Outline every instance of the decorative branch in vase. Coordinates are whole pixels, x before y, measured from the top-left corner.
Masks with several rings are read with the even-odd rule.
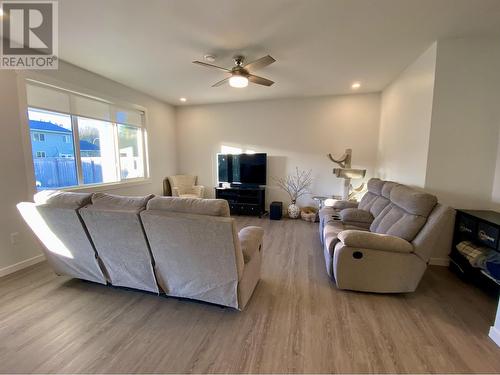
[[[285,177],[275,178],[277,185],[289,195],[291,203],[288,207],[288,213],[289,217],[295,219],[300,216],[300,208],[296,204],[297,200],[302,196],[309,193],[308,189],[312,183],[312,170],[307,171],[303,171],[296,167],[295,174],[290,174]]]

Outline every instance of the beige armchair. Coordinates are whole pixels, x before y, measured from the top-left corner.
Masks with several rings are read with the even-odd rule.
[[[203,198],[205,187],[197,184],[197,176],[187,175],[176,175],[174,176],[170,176],[164,179],[164,196],[172,196],[184,198]]]

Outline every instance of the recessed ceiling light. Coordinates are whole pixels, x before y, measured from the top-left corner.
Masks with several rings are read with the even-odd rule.
[[[184,97],[181,97],[179,100],[182,102],[186,102],[188,100]]]
[[[352,89],[356,89],[355,90],[360,88],[361,87],[361,83],[359,82],[354,82],[351,86]]]
[[[208,54],[204,55],[204,59],[209,62],[215,62],[215,58],[217,58],[213,55]]]

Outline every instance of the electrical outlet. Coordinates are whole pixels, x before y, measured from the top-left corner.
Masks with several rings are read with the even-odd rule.
[[[19,232],[15,232],[10,234],[11,244],[14,246],[18,244],[20,240],[20,234]]]

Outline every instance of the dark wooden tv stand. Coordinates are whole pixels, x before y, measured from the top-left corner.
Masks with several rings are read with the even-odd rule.
[[[242,215],[257,216],[261,217],[266,214],[265,205],[265,187],[230,187],[226,188],[220,187],[215,187],[215,195],[217,199],[223,199],[228,201],[231,214]]]

